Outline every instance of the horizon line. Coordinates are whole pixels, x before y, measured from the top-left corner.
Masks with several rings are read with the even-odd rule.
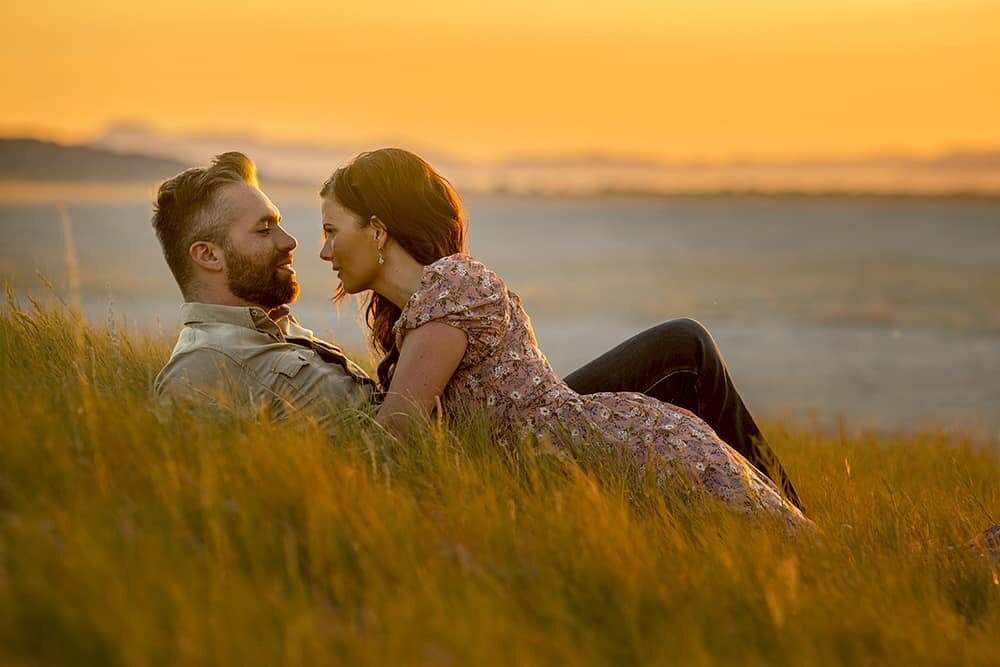
[[[514,151],[483,157],[463,156],[449,149],[426,144],[419,149],[443,161],[481,167],[517,166],[523,163],[536,162],[556,166],[561,162],[580,162],[629,163],[654,168],[701,168],[742,166],[817,165],[847,165],[888,160],[931,162],[945,158],[960,156],[1000,155],[1000,144],[973,145],[957,141],[949,146],[934,150],[919,150],[890,147],[847,153],[818,149],[783,152],[768,156],[745,152],[735,152],[726,157],[671,157],[651,153],[589,146],[557,151]],[[390,146],[419,146],[420,141],[403,137],[353,141],[324,138],[316,142],[302,137],[275,137],[250,129],[223,130],[206,127],[179,131],[162,130],[151,123],[124,121],[107,123],[98,131],[77,133],[61,131],[55,128],[11,125],[0,126],[0,140],[33,140],[65,146],[78,146],[120,152],[100,144],[100,140],[117,130],[134,130],[162,139],[196,140],[217,139],[258,144],[262,147],[307,149],[319,152],[336,151],[360,152]]]

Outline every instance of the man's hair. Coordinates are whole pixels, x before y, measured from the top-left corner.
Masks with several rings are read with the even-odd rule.
[[[228,232],[228,225],[222,224],[227,214],[215,199],[218,191],[226,185],[243,182],[259,188],[254,161],[241,152],[227,152],[214,157],[210,166],[190,168],[163,182],[159,187],[153,209],[152,224],[163,250],[165,259],[181,290],[184,294],[192,273],[192,262],[188,252],[192,244],[199,241],[206,241],[222,245]]]

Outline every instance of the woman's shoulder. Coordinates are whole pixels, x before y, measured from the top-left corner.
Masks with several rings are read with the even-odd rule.
[[[436,284],[459,285],[465,284],[478,289],[495,289],[503,286],[503,282],[497,275],[483,263],[464,253],[458,253],[443,257],[430,264],[425,266],[422,281],[423,286],[428,287]]]
[[[468,331],[478,331],[494,328],[506,319],[507,291],[505,286],[496,275],[482,263],[463,253],[443,257],[424,267],[420,288],[412,295],[404,307],[395,327],[397,331],[416,328],[429,321],[441,319]]]
[[[490,271],[484,264],[467,254],[463,253],[456,253],[441,258],[425,266],[425,273],[442,275],[449,272],[464,274],[470,271],[481,272]]]

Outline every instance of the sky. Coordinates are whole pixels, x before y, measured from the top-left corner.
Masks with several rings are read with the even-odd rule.
[[[65,141],[86,141],[114,122],[142,123],[165,132],[243,132],[267,139],[329,143],[404,140],[470,159],[597,152],[682,160],[868,155],[885,152],[927,155],[958,149],[997,149],[1000,140],[1000,0],[640,0],[551,2],[546,0],[387,2],[253,2],[176,0],[162,3],[7,0],[0,10],[0,135],[38,135]]]

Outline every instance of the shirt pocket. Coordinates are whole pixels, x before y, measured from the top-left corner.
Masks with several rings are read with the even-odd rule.
[[[274,372],[291,380],[295,378],[301,371],[306,366],[310,364],[310,352],[303,350],[290,353],[282,354],[275,362],[273,369]]]

